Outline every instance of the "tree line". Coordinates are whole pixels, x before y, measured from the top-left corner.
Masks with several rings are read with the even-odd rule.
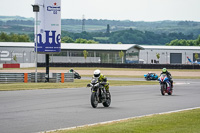
[[[166,44],[166,45],[171,46],[200,46],[200,35],[198,38],[194,40],[190,40],[180,39],[181,40],[175,39],[177,40],[172,40],[171,42]]]
[[[15,34],[13,33],[9,34],[2,32],[0,34],[0,42],[30,42],[30,40],[29,36],[24,34],[20,35],[21,34]]]
[[[161,34],[157,34],[153,32],[147,31],[143,32],[138,30],[129,29],[129,30],[118,31],[109,33],[97,32],[93,32],[91,33],[87,32],[77,33],[73,33],[65,31],[62,31],[61,36],[62,34],[62,43],[96,43],[121,44],[126,44],[155,45],[166,45],[164,44],[171,46],[199,46],[200,38],[199,36],[195,41],[193,34],[187,35],[182,34],[184,33],[171,33],[167,34],[163,33]],[[0,41],[3,42],[33,42],[34,40],[34,34],[27,35],[25,34],[15,34],[13,33],[9,34],[2,32],[0,34]]]
[[[157,34],[153,32],[147,31],[145,31],[145,32],[137,30],[134,30],[130,28],[131,29],[126,30],[111,32],[112,33],[96,32],[89,32],[75,33],[71,33],[66,31],[62,31],[62,35],[63,39],[62,41],[66,43],[71,43],[75,40],[80,38],[89,40],[93,40],[96,42],[101,43],[118,44],[116,43],[128,44],[153,45],[164,45],[167,43],[171,42],[172,40],[179,39],[186,39],[186,40],[190,39],[195,39],[193,34],[186,35],[182,33],[173,33],[165,34],[167,33]]]

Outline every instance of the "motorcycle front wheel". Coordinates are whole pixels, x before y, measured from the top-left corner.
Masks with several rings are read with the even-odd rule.
[[[162,83],[161,88],[160,90],[162,95],[165,95],[165,91],[164,84],[163,85]]]
[[[98,104],[98,99],[96,93],[97,92],[92,92],[91,97],[91,104],[93,108],[96,108]]]
[[[111,95],[109,91],[109,97],[106,97],[106,101],[102,103],[104,107],[109,107],[111,103]]]

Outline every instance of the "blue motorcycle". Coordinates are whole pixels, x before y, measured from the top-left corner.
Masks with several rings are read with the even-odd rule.
[[[145,74],[144,77],[147,81],[150,80],[157,80],[158,79],[158,75],[154,73],[147,73],[149,74]]]
[[[162,95],[165,95],[165,93],[168,93],[168,95],[172,95],[172,86],[170,82],[168,77],[166,76],[168,75],[162,74],[158,79],[158,80],[160,84],[161,89],[160,90]]]

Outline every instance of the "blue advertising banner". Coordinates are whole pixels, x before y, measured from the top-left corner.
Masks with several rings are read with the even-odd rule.
[[[60,52],[61,50],[61,0],[35,0],[35,4],[40,6],[40,10],[36,15],[35,31],[37,35],[35,42],[37,41],[38,42],[34,44],[36,45],[37,43],[37,52],[40,53],[47,54],[51,53],[51,54]],[[35,49],[36,51],[36,46]]]

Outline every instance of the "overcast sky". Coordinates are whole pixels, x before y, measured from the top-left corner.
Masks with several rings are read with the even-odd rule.
[[[86,19],[99,19],[120,20],[144,21],[149,21],[172,20],[181,20],[196,21],[200,21],[200,0],[61,0],[62,5],[61,6],[61,17],[64,19],[81,19],[84,14]],[[34,17],[34,13],[32,12],[32,8],[31,4],[34,4],[34,0],[1,0],[0,9],[0,15],[3,16],[16,16],[16,15],[24,17]]]

